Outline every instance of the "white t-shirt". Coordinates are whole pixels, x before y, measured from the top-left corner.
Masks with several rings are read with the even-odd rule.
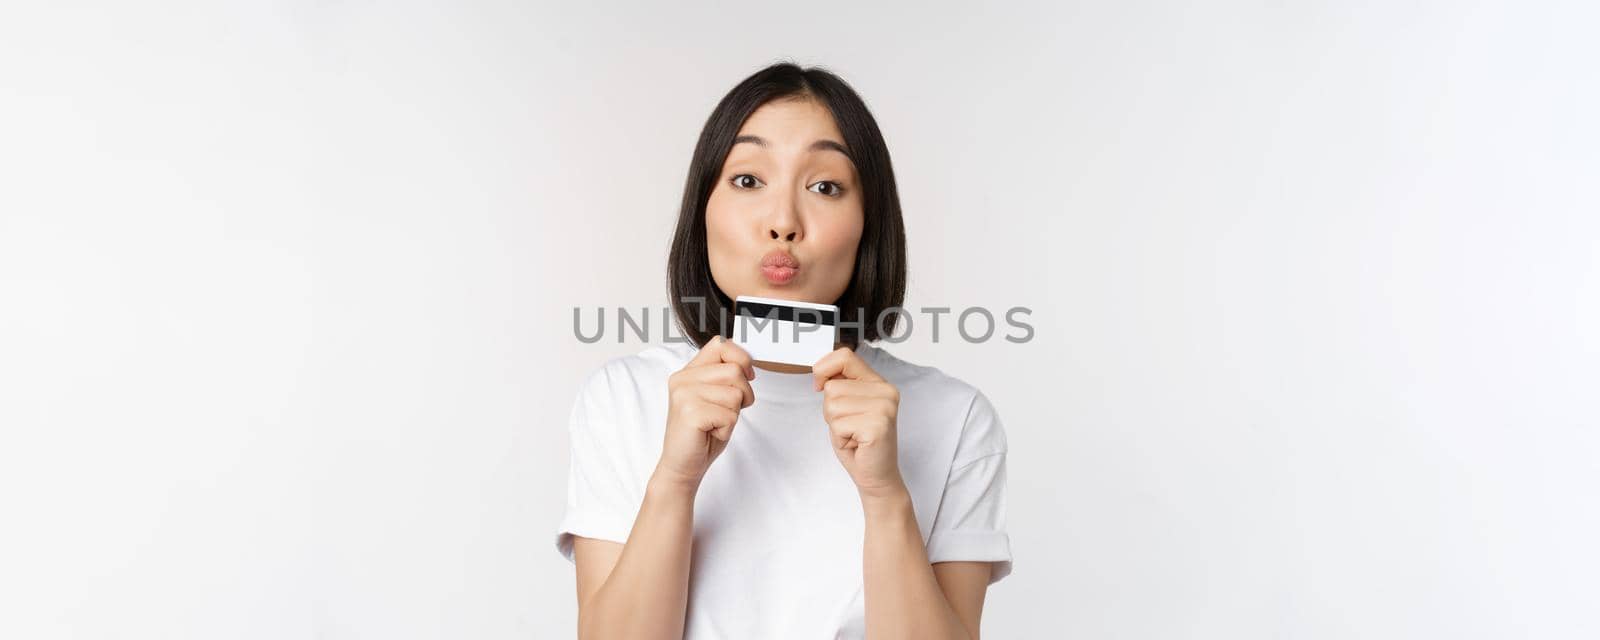
[[[752,385],[756,402],[742,411],[726,449],[709,467],[696,496],[685,638],[691,640],[767,638],[862,638],[865,620],[862,563],[864,520],[858,491],[833,452],[821,410],[822,394],[812,390],[812,376],[757,369]],[[909,490],[930,561],[992,561],[991,584],[1010,574],[1012,561],[1005,524],[1006,435],[993,406],[977,389],[936,369],[908,363],[869,343],[857,348],[864,361],[900,391],[897,440],[900,470]],[[693,344],[672,342],[611,360],[587,377],[570,413],[571,458],[567,506],[555,540],[558,551],[572,561],[572,535],[625,543],[662,449],[668,402],[667,378],[695,356]]]

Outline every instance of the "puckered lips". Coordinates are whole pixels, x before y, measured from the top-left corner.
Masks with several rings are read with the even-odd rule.
[[[800,263],[793,255],[782,249],[775,249],[764,256],[760,264],[760,269],[762,274],[770,284],[777,286],[786,285],[796,277],[801,267]]]

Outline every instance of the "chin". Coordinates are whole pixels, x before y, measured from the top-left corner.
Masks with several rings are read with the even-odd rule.
[[[779,298],[802,301],[811,301],[811,297],[800,288],[792,284],[778,285],[768,283],[761,288],[762,293],[754,294],[759,296]]]

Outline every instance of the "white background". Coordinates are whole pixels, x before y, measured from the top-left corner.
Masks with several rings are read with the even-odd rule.
[[[1037,339],[1024,346],[917,337],[890,350],[973,382],[994,399],[1011,436],[1009,522],[1016,572],[989,592],[985,638],[1591,638],[1599,636],[1600,328],[1600,95],[1593,5],[1520,3],[1102,3],[1022,7],[835,4],[559,7],[514,3],[261,2],[142,5],[7,4],[0,15],[0,635],[8,638],[570,638],[575,616],[572,570],[552,546],[567,472],[565,417],[582,374],[641,343],[582,345],[572,334],[572,307],[662,307],[667,243],[695,135],[717,99],[742,77],[779,57],[828,66],[856,85],[877,115],[892,151],[910,232],[910,306],[1030,306]]]

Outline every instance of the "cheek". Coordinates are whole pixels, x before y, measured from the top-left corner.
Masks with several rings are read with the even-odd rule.
[[[828,256],[827,261],[832,279],[840,279],[846,285],[853,273],[857,249],[859,245],[863,228],[862,214],[858,211],[846,216],[842,216],[814,226],[813,236],[822,254]]]
[[[708,250],[714,255],[720,251],[725,251],[729,242],[735,235],[732,218],[725,211],[717,194],[713,193],[707,203],[705,221]]]
[[[747,229],[741,228],[739,219],[728,211],[717,191],[708,199],[705,219],[708,260],[712,269],[714,278],[720,282],[726,274],[724,273],[737,258],[742,248],[740,243],[747,241],[750,235]]]

